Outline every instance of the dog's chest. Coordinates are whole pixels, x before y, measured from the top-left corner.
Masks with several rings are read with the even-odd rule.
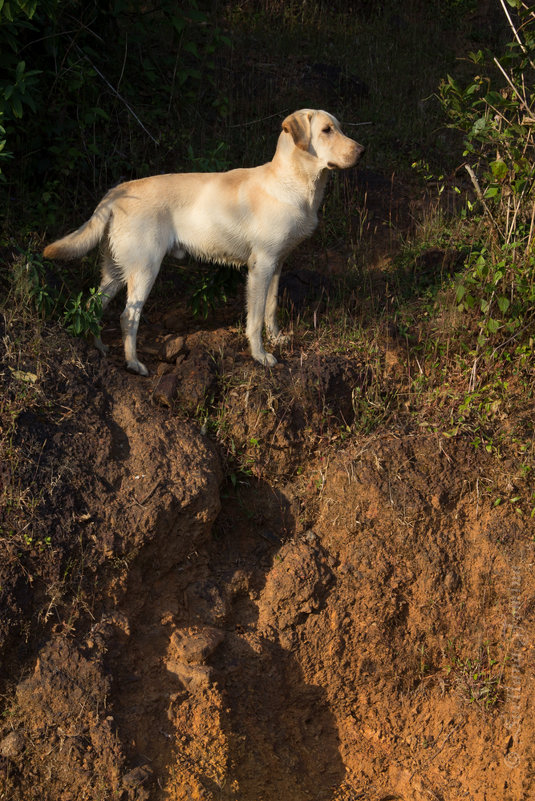
[[[284,232],[283,239],[289,244],[295,246],[313,233],[317,226],[318,222],[318,218],[316,210],[307,206],[303,205],[294,209],[292,213],[285,214],[284,225]]]

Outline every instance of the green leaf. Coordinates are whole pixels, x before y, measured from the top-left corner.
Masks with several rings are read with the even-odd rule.
[[[470,309],[474,308],[476,301],[475,297],[472,295],[468,294],[465,298],[465,304],[468,309]]]
[[[16,96],[12,101],[12,107],[13,113],[16,118],[22,118],[23,114],[22,106],[21,101]]]
[[[500,107],[503,103],[504,99],[500,93],[495,91],[491,91],[487,93],[484,99],[487,104],[497,107]]]
[[[481,49],[476,52],[473,51],[469,53],[469,57],[472,62],[475,63],[481,63],[484,59],[484,55]]]
[[[500,296],[497,301],[498,305],[499,308],[502,313],[505,313],[509,307],[510,306],[510,302],[508,298],[504,296]]]
[[[447,77],[448,84],[456,91],[460,93],[461,89],[458,83],[453,79],[451,75],[448,74]]]
[[[183,16],[172,16],[171,19],[172,24],[175,29],[180,35],[185,28],[187,23]]]
[[[185,51],[192,54],[197,57],[199,57],[198,49],[196,43],[192,41],[190,41],[185,43],[184,48]]]
[[[499,159],[495,161],[491,162],[490,166],[492,173],[494,177],[497,181],[502,181],[506,176],[508,171],[508,167],[504,161]]]
[[[490,318],[487,324],[488,331],[491,333],[495,333],[499,330],[500,326],[500,323],[496,320],[492,318]]]
[[[472,127],[471,133],[475,135],[479,134],[487,128],[488,122],[486,117],[481,117],[476,120]]]

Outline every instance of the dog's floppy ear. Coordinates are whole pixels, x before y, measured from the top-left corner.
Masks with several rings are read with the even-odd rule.
[[[310,145],[311,135],[311,126],[310,124],[311,114],[307,112],[295,112],[287,117],[282,124],[283,131],[291,134],[294,142],[295,146],[307,152]]]

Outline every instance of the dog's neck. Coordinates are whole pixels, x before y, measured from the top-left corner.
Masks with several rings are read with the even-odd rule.
[[[283,131],[280,135],[272,162],[280,181],[282,175],[286,187],[294,190],[301,203],[305,197],[307,204],[313,212],[317,212],[322,200],[330,170],[326,167],[319,166],[317,157],[311,153],[297,148],[290,134]]]

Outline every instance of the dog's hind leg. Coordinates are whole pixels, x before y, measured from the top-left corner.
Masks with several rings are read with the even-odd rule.
[[[125,283],[109,252],[105,251],[102,258],[102,271],[101,282],[99,288],[99,293],[101,296],[102,310],[103,312],[110,302]],[[95,335],[94,340],[95,347],[105,355],[108,350],[108,346],[104,345],[100,335]]]
[[[262,341],[262,330],[266,309],[266,302],[269,290],[276,268],[272,259],[266,256],[258,256],[250,258],[247,282],[247,315],[246,334],[249,341],[252,357],[257,361],[266,366],[273,366],[277,361],[273,355],[265,351]],[[272,323],[273,311],[269,319]]]
[[[127,284],[127,302],[121,317],[121,326],[122,330],[126,363],[129,370],[147,376],[149,372],[143,363],[137,359],[136,342],[137,332],[143,306],[151,290],[160,268],[160,263],[153,263],[149,266],[141,265],[129,268],[129,276]]]

